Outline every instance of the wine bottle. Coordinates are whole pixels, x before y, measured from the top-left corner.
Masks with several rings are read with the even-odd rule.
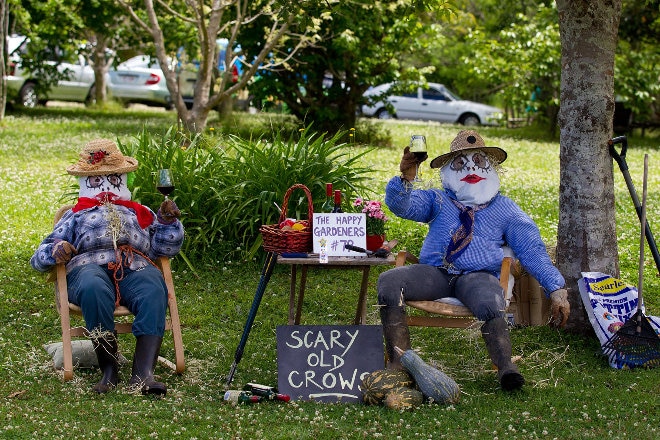
[[[263,397],[268,400],[277,400],[285,402],[291,401],[289,395],[279,393],[274,387],[253,383],[249,383],[244,386],[243,390],[251,393],[254,395]]]
[[[254,395],[247,391],[235,390],[229,390],[225,392],[224,399],[226,401],[237,404],[247,404],[258,403],[262,401],[263,397],[256,395]]]
[[[339,190],[335,190],[334,193],[334,206],[332,210],[333,213],[342,213],[344,212],[341,207],[341,191]]]
[[[326,199],[322,207],[322,212],[332,212],[334,204],[333,203],[333,184],[331,183],[326,183]]]

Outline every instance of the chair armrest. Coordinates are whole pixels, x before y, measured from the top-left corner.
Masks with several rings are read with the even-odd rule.
[[[415,264],[419,263],[419,259],[414,255],[404,250],[398,252],[396,257],[395,258],[395,266],[397,267],[404,266],[407,262],[413,264]]]

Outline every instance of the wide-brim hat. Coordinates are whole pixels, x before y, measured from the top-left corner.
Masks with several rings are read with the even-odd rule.
[[[430,164],[431,168],[439,168],[446,164],[463,150],[468,150],[477,149],[481,150],[489,156],[493,157],[499,164],[505,161],[507,157],[507,153],[502,149],[498,147],[487,147],[479,134],[473,130],[462,130],[451,143],[450,148],[450,152],[439,156],[432,160]]]
[[[123,174],[134,171],[138,168],[138,161],[134,158],[123,155],[114,141],[106,139],[96,139],[89,142],[85,145],[80,153],[80,158],[78,162],[70,166],[66,169],[69,174],[76,176],[92,176],[112,174]]]

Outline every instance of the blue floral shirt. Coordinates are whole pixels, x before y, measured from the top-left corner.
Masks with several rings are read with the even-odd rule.
[[[521,264],[539,283],[545,290],[547,295],[556,290],[564,287],[566,281],[552,263],[540,235],[539,229],[530,217],[526,214],[510,199],[500,194],[496,195],[486,207],[475,211],[473,239],[466,249],[451,265],[446,262],[445,257],[452,235],[460,226],[459,216],[460,210],[451,200],[453,194],[449,191],[435,188],[422,190],[412,189],[409,184],[404,184],[400,177],[394,177],[387,184],[385,201],[390,210],[399,217],[429,224],[429,229],[420,253],[420,263],[446,268],[449,273],[459,274],[485,270],[498,276],[504,254],[502,248],[505,244],[510,247]]]
[[[151,225],[142,229],[133,210],[120,205],[112,205],[110,209],[102,205],[77,212],[67,211],[55,226],[53,232],[44,239],[30,259],[31,266],[42,273],[50,270],[56,263],[52,254],[53,246],[60,241],[67,241],[76,248],[77,253],[66,265],[67,273],[75,267],[88,264],[104,265],[115,261],[115,253],[112,232],[109,221],[111,208],[118,214],[117,218],[121,224],[117,238],[117,246],[128,245],[144,254],[152,260],[160,256],[172,257],[178,253],[183,242],[184,234],[183,226],[178,219],[170,224],[161,224],[154,213]],[[149,262],[135,252],[130,268],[134,270],[147,266]]]

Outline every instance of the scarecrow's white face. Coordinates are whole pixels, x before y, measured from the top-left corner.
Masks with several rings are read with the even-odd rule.
[[[78,178],[80,188],[79,197],[86,197],[90,198],[103,199],[106,192],[115,196],[114,198],[128,201],[131,200],[131,193],[127,186],[127,174],[107,174],[109,175],[89,176],[82,176]]]
[[[500,187],[500,183],[498,174],[485,153],[481,150],[466,150],[457,156],[440,170],[443,186],[456,194],[457,200],[464,205],[472,207],[486,203],[492,199],[498,192]]]

